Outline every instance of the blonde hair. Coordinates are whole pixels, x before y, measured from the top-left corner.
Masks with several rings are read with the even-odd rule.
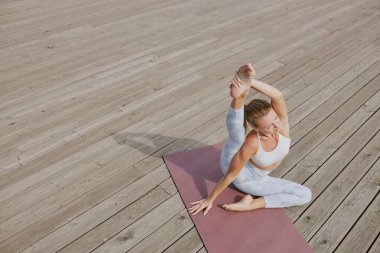
[[[248,130],[248,123],[249,123],[254,126],[258,127],[257,122],[258,118],[259,119],[268,113],[272,107],[270,103],[265,100],[261,99],[254,99],[246,105],[244,105],[244,125],[245,133],[247,136]]]

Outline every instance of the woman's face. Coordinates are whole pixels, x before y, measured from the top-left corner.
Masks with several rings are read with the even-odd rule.
[[[280,125],[280,120],[276,112],[272,109],[270,109],[270,110],[267,114],[260,118],[257,122],[258,127],[252,127],[257,131],[258,129],[261,133],[266,134],[271,134],[276,133],[279,131]]]

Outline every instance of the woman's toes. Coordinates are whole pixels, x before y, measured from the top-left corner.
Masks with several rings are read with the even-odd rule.
[[[252,63],[248,63],[247,65],[247,69],[251,71],[254,71],[254,69],[252,65],[250,64]]]
[[[245,210],[245,206],[241,203],[239,202],[235,202],[237,203],[225,204],[225,209],[231,211],[243,211]]]
[[[226,210],[230,210],[229,204],[224,204],[222,207]]]
[[[233,204],[224,204],[223,207],[225,210],[233,211],[237,211],[239,209],[236,205],[236,203],[231,203]]]

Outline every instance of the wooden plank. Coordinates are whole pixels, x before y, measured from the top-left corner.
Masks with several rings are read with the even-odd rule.
[[[292,103],[301,104],[300,99],[303,103],[302,106],[299,106],[289,114],[289,118],[294,119],[292,122],[300,122],[304,117],[312,112],[316,108],[331,97],[348,83],[349,83],[362,73],[368,68],[379,60],[380,49],[376,48],[375,43],[368,45],[368,52],[366,48],[362,50],[338,67],[322,77],[315,83],[318,85],[309,85],[304,89],[289,99],[289,107]],[[337,78],[337,74],[341,74],[342,69],[344,73]],[[318,87],[316,93],[313,93],[316,87]],[[325,87],[322,83],[329,83]]]
[[[306,118],[298,124],[293,127],[291,131],[293,132],[292,139],[292,151],[294,155],[289,156],[283,161],[282,168],[279,170],[274,171],[273,175],[280,176],[285,174],[299,162],[323,140],[327,136],[350,115],[352,111],[358,108],[375,93],[377,92],[378,88],[377,83],[379,76],[373,79],[379,72],[380,63],[378,62],[361,75],[352,82],[343,90],[339,93],[335,95],[315,110]],[[355,87],[360,89],[354,91]],[[340,106],[344,103],[344,107]],[[369,81],[369,85],[364,85],[368,83]]]
[[[58,252],[90,252],[114,236],[123,229],[129,226],[141,218],[147,213],[155,208],[160,204],[171,196],[161,187],[157,187],[127,206],[111,217],[82,235],[77,237],[76,239],[57,251]],[[59,244],[64,246],[64,243]]]
[[[379,216],[380,208],[380,196],[378,193],[375,198],[371,202],[369,206],[365,211],[362,216],[359,217],[357,221],[352,228],[346,235],[335,250],[334,252],[341,253],[350,252],[358,252],[363,251],[368,252],[368,250],[372,244],[380,234],[380,221]]]
[[[331,57],[329,61],[324,61],[322,65],[318,60],[314,60],[310,65],[316,64],[318,67],[313,70],[303,69],[303,71],[307,71],[308,73],[289,86],[283,91],[285,95],[290,98],[288,103],[292,108],[293,104],[300,104],[300,101],[304,102],[313,95],[325,87],[333,85],[335,86],[341,76],[343,74],[347,75],[346,71],[352,67],[357,62],[359,62],[364,59],[362,49],[368,47],[365,51],[367,55],[372,51],[376,49],[373,42],[379,37],[375,36],[369,40],[359,41],[351,46],[344,50],[337,50],[333,53],[337,57]],[[300,90],[296,94],[289,96],[286,95],[293,90]],[[355,58],[355,54],[360,54],[359,58]],[[348,59],[354,60],[354,62],[348,61]],[[333,66],[334,66],[338,66],[335,70]],[[336,54],[337,51],[340,54]],[[302,98],[303,95],[305,99]],[[325,57],[321,58],[325,59]]]
[[[4,24],[10,23],[13,25],[19,25],[21,21],[30,20],[41,19],[41,17],[51,18],[56,16],[63,12],[70,16],[70,13],[65,11],[72,11],[79,8],[84,7],[88,8],[92,6],[103,7],[100,5],[103,1],[96,0],[89,2],[85,0],[79,0],[75,1],[71,0],[62,2],[63,1],[32,1],[23,1],[19,4],[11,3],[1,7],[0,14],[4,19]],[[142,2],[140,5],[136,5],[136,1],[130,1],[128,5],[135,8],[130,10],[130,15],[135,14],[141,7]],[[149,1],[144,1],[144,3],[149,3]],[[16,6],[21,9],[16,10]]]
[[[171,177],[169,178],[160,184],[160,188],[161,187],[168,193],[172,195],[177,192],[179,191],[177,189],[172,178]]]
[[[331,58],[340,53],[340,52],[354,41],[356,43],[359,41],[353,40],[355,36],[350,36],[351,32],[360,33],[367,30],[364,28],[372,25],[371,17],[362,18],[358,21],[351,22],[356,17],[351,13],[347,15],[341,15],[333,19],[340,21],[345,25],[334,27],[337,31],[328,34],[328,39],[333,41],[327,44],[328,46],[328,50],[321,51],[320,47],[316,46],[315,43],[321,42],[318,41],[304,45],[295,52],[292,52],[278,59],[282,63],[286,64],[285,68],[294,68],[296,71],[285,72],[284,74],[278,73],[274,73],[270,76],[264,79],[269,83],[275,83],[282,79],[282,82],[292,83],[303,77],[313,70],[315,67],[310,68],[311,66],[310,61],[313,61],[318,67],[321,63],[318,64],[318,59],[323,62],[327,59]],[[293,65],[302,59],[307,65],[300,67],[293,67]],[[308,58],[304,59],[306,53],[315,56]],[[331,25],[331,20],[325,25]],[[340,40],[334,40],[337,36]],[[320,40],[325,41],[326,37]],[[338,45],[334,44],[339,41]],[[366,35],[362,38],[367,38]]]
[[[181,202],[179,194],[177,193],[164,202],[159,206],[137,221],[130,226],[126,228],[102,245],[94,250],[93,252],[115,252],[128,251],[153,231],[160,227],[174,216],[181,210],[183,210],[184,206]],[[181,221],[181,218],[177,217],[177,219]]]
[[[49,214],[55,206],[50,201],[50,206],[42,209],[39,216],[30,209],[30,217],[25,217],[25,214],[21,215],[19,214],[0,224],[1,229],[0,236],[1,240],[0,247],[5,250],[12,251],[18,250],[30,245],[30,241],[35,240],[39,235],[38,230],[46,232],[49,231],[49,237],[45,237],[33,245],[33,247],[44,247],[54,241],[54,245],[50,246],[58,249],[67,244],[64,238],[69,238],[69,243],[77,236],[81,235],[108,218],[121,210],[124,206],[129,204],[147,193],[167,178],[170,175],[165,166],[161,166],[145,176],[139,178],[131,172],[118,180],[123,181],[129,180],[133,182],[126,187],[121,191],[112,191],[120,182],[113,180],[104,188],[94,189],[91,195],[87,195],[71,200],[66,205],[62,203],[63,197],[57,198],[60,208],[53,213]],[[109,194],[101,200],[99,198],[105,190]],[[15,223],[22,215],[23,222],[18,222],[19,226]],[[24,227],[25,223],[33,223],[34,226]],[[32,235],[28,230],[34,227]],[[48,229],[58,225],[53,231]],[[75,187],[71,187],[71,191],[76,191]],[[22,229],[16,236],[10,237]],[[82,209],[89,205],[93,208],[89,208]],[[66,227],[72,232],[67,233]],[[79,233],[75,236],[74,229]],[[41,206],[44,202],[39,202]],[[96,221],[92,217],[97,217]],[[19,240],[20,236],[24,239]],[[72,205],[76,203],[75,208]],[[135,174],[141,173],[137,171]],[[115,201],[118,205],[114,205]],[[13,224],[13,226],[8,225]]]
[[[376,240],[371,247],[371,249],[367,252],[370,253],[376,253],[380,252],[380,236],[378,235]]]
[[[115,141],[111,139],[104,139],[100,141],[79,152],[60,161],[48,167],[48,171],[43,169],[37,172],[31,174],[31,176],[25,178],[21,178],[12,184],[11,182],[7,185],[6,183],[1,183],[0,200],[2,202],[7,198],[7,194],[9,194],[16,198],[19,195],[13,195],[17,192],[23,191],[24,189],[33,190],[29,187],[33,185],[31,181],[35,183],[43,185],[45,189],[49,189],[49,184],[45,184],[46,182],[51,180],[62,186],[65,186],[66,177],[70,178],[71,170],[81,166],[81,170],[85,175],[89,175],[90,172],[102,167],[102,164],[95,160],[104,149],[110,149],[115,143]],[[4,175],[0,178],[5,181],[8,177],[9,182],[16,179],[12,177],[21,171],[17,171],[13,176],[7,175]],[[67,172],[64,175],[57,173],[63,169]],[[55,175],[62,180],[57,182],[57,178],[51,176]],[[72,177],[71,181],[76,181]],[[39,180],[33,177],[39,177]],[[85,161],[93,161],[90,163]],[[77,170],[77,173],[82,173]]]
[[[329,135],[314,149],[308,154],[298,163],[293,168],[293,169],[286,174],[286,178],[291,181],[298,180],[298,182],[305,182],[316,171],[345,143],[374,113],[378,108],[378,102],[380,97],[380,91],[379,91],[366,102],[348,118],[341,125],[337,126],[336,130]],[[299,209],[296,207],[292,209],[292,214],[290,215],[294,221],[304,210],[303,208]]]
[[[26,20],[22,20],[16,23],[4,25],[4,32],[8,35],[1,40],[2,48],[7,47],[15,43],[26,42],[24,41],[38,38],[45,31],[49,29],[54,29],[55,32],[59,32],[67,30],[73,27],[86,25],[96,21],[96,19],[106,19],[107,15],[113,12],[115,17],[120,16],[120,13],[124,12],[124,17],[129,7],[122,1],[111,1],[110,4],[102,2],[93,6],[89,5],[82,8],[76,8],[71,11],[65,11],[53,13],[50,18],[48,14],[43,15],[56,21],[52,24],[48,23],[42,18],[37,16],[36,20],[30,19]],[[67,19],[67,15],[71,16],[70,22]],[[103,10],[103,12],[99,12],[99,10]],[[35,29],[30,29],[32,27]]]
[[[234,54],[222,60],[228,60],[228,63],[215,62],[219,65],[205,70],[192,68],[191,64],[200,62],[201,59],[189,58],[189,60],[179,65],[177,69],[174,65],[181,57],[171,59],[172,65],[168,69],[174,71],[184,67],[186,74],[198,73],[193,80],[196,81],[199,76],[201,85],[186,100],[189,106],[179,110],[174,109],[186,96],[186,92],[191,92],[194,81],[183,86],[187,89],[183,93],[176,92],[168,96],[168,93],[163,92],[163,96],[159,98],[164,99],[168,98],[168,101],[163,101],[153,110],[143,110],[143,103],[139,105],[141,108],[136,107],[122,116],[126,117],[125,120],[115,121],[118,124],[128,127],[116,134],[107,137],[108,131],[115,130],[116,128],[112,126],[102,128],[103,133],[93,132],[96,128],[88,128],[88,133],[81,141],[88,142],[84,145],[75,139],[65,139],[72,142],[71,145],[58,146],[59,150],[46,150],[46,156],[33,157],[35,160],[30,160],[27,166],[15,167],[14,173],[5,175],[3,183],[8,179],[14,180],[9,182],[17,183],[2,186],[8,188],[2,188],[8,192],[18,194],[13,196],[19,196],[17,199],[30,201],[25,203],[16,203],[16,199],[8,198],[8,208],[16,208],[16,210],[22,210],[29,205],[41,200],[43,198],[51,196],[50,200],[47,200],[48,207],[51,204],[56,204],[60,202],[51,202],[54,197],[60,197],[59,200],[66,200],[68,204],[71,200],[74,200],[76,196],[73,190],[71,193],[73,194],[65,198],[64,193],[70,193],[69,188],[66,188],[75,183],[85,183],[86,180],[96,180],[77,188],[77,194],[81,194],[83,189],[85,195],[81,196],[82,202],[93,195],[92,202],[84,203],[79,207],[79,202],[74,202],[72,206],[70,202],[70,207],[73,211],[66,213],[53,211],[35,224],[31,224],[31,226],[25,230],[21,230],[16,239],[14,238],[14,243],[19,241],[24,242],[28,234],[34,236],[33,238],[23,245],[29,245],[35,243],[43,248],[42,242],[38,244],[38,240],[51,243],[47,238],[53,239],[55,235],[49,237],[49,233],[57,229],[57,234],[61,233],[69,228],[70,225],[65,226],[65,222],[75,219],[78,214],[89,212],[96,207],[90,208],[100,202],[95,201],[95,195],[98,199],[102,199],[119,190],[135,181],[138,177],[145,175],[163,162],[158,159],[162,153],[170,150],[179,150],[180,149],[204,145],[213,141],[222,140],[222,137],[225,137],[225,129],[222,130],[221,126],[224,127],[224,116],[227,99],[225,100],[222,92],[216,93],[216,96],[208,102],[203,102],[209,94],[213,94],[216,89],[216,84],[223,84],[223,81],[218,82],[211,88],[205,91],[204,97],[196,97],[203,93],[201,85],[208,84],[209,82],[220,77],[221,73],[225,73],[228,65],[240,61],[246,57],[249,58],[251,55],[260,56],[267,54],[267,56],[261,61],[259,70],[264,75],[270,75],[273,70],[286,68],[288,70],[284,72],[286,79],[290,72],[297,71],[300,68],[283,65],[284,62],[277,60],[286,55],[288,58],[285,57],[283,60],[293,59],[299,63],[297,66],[302,66],[302,61],[309,62],[317,55],[318,52],[316,49],[314,53],[307,46],[313,43],[318,45],[318,40],[322,46],[323,44],[330,49],[330,52],[336,52],[331,47],[333,44],[325,44],[324,36],[325,30],[322,29],[314,29],[315,25],[331,24],[329,18],[339,17],[348,14],[347,20],[354,18],[354,15],[350,16],[350,10],[364,5],[367,9],[370,1],[357,2],[357,5],[350,5],[351,3],[347,3],[347,6],[340,8],[340,3],[328,4],[328,1],[324,1],[323,4],[327,4],[322,8],[312,12],[310,8],[306,8],[306,3],[296,9],[293,6],[288,15],[293,15],[302,12],[303,10],[311,11],[307,12],[299,18],[293,16],[293,18],[283,17],[283,19],[273,19],[273,16],[265,21],[273,22],[267,26],[262,23],[256,28],[253,27],[249,32],[260,31],[262,33],[255,33],[263,38],[272,39],[281,28],[280,26],[268,32],[265,32],[265,28],[272,26],[281,20],[285,20],[283,28],[297,22],[307,21],[306,18],[308,14],[315,14],[309,16],[311,21],[300,28],[305,30],[300,30],[298,33],[289,33],[284,38],[278,38],[278,43],[266,42],[269,45],[265,47],[260,43],[257,48],[248,48],[246,52],[235,51]],[[366,80],[371,80],[370,77],[376,70],[372,68],[365,72],[365,77],[362,77],[354,83],[361,85],[350,93],[348,90],[350,88],[355,88],[353,83],[345,83],[341,79],[337,85],[342,85],[343,89],[338,91],[336,86],[329,86],[339,92],[316,109],[317,113],[323,116],[316,119],[316,114],[313,113],[302,119],[302,123],[307,122],[304,126],[309,126],[296,136],[299,137],[301,141],[313,128],[325,119],[330,113],[334,113],[335,119],[338,119],[338,125],[349,117],[346,115],[350,112],[335,109],[344,104],[345,101],[359,91],[359,95],[355,95],[355,99],[349,100],[351,110],[354,111],[370,97],[370,90],[374,94],[377,90],[374,88],[373,82],[362,88],[367,83]],[[88,122],[95,119],[91,115],[98,116],[99,111],[103,116],[111,113],[110,117],[105,117],[106,122],[108,119],[111,123],[114,117],[121,116],[112,112],[111,106],[108,106],[108,102],[117,103],[122,96],[110,101],[110,97],[106,100],[107,106],[100,107],[86,113],[86,108],[88,109],[89,104],[76,107],[80,112],[82,112]],[[224,39],[241,34],[235,30],[229,34],[228,29],[240,25],[242,22],[251,22],[260,16],[245,15],[244,18],[237,19],[228,26],[222,27],[227,24],[221,24],[221,26],[214,26],[221,31],[213,31],[209,34],[222,35]],[[25,138],[30,141],[22,144],[25,150],[36,145],[43,144],[52,132],[44,132],[48,129],[32,132],[32,134],[45,134],[45,136],[41,135],[38,140],[37,135],[32,136],[35,138],[32,142],[31,139]],[[64,238],[64,242],[60,242],[62,247],[96,228],[91,228],[95,224],[92,223],[83,230],[75,226],[72,227],[77,234],[71,238]],[[56,137],[58,138],[51,143],[65,137],[64,135],[59,135],[65,127],[68,127],[70,123],[65,121],[51,121],[51,126],[59,126],[55,130]],[[163,75],[154,75],[162,80],[167,80],[157,88],[167,88],[170,92],[171,86],[170,85],[172,81],[173,88],[177,80],[180,80],[180,75],[174,77],[172,80],[165,78]],[[129,148],[122,143],[133,135],[127,135],[128,133],[138,134],[140,129],[143,132],[150,128],[158,126],[158,129],[145,135],[137,135],[136,138],[132,138]],[[317,127],[318,130],[314,130],[316,132],[322,129],[325,132],[317,137],[321,146],[325,137],[328,138],[331,133],[335,133],[336,130],[332,128],[333,132],[325,131],[328,124]],[[177,193],[175,188],[170,178],[167,178],[163,182],[158,184],[167,189],[167,193]],[[132,247],[148,247],[149,241],[154,240],[153,234],[140,237],[141,241]],[[93,90],[93,93],[83,93],[83,97],[88,97],[90,94],[100,95],[99,92],[106,91],[109,94],[115,93],[117,85],[107,91],[99,87]],[[352,44],[347,43],[345,48],[350,48],[351,45],[353,49],[362,48],[365,44],[360,42],[356,43],[356,40],[352,40]],[[365,114],[359,116],[355,116],[363,122],[372,112],[362,108],[360,109]],[[211,11],[213,4],[207,7],[209,10],[200,10],[198,14],[205,15],[216,12]],[[298,40],[312,30],[318,33],[314,37],[308,37],[301,41]],[[364,13],[370,13],[374,15],[375,11],[363,10],[362,16],[357,16],[363,23],[355,23],[365,25],[363,20]],[[62,115],[66,115],[66,120],[70,119],[69,114],[75,112],[68,109],[72,104],[69,103],[66,104],[68,110]],[[291,52],[300,52],[304,54],[303,57],[293,58],[289,55]],[[286,87],[289,83],[284,83],[285,79],[276,79],[281,81],[275,84],[279,87]],[[16,159],[19,153],[16,149],[8,149],[13,158]],[[317,78],[325,74],[328,69],[326,65],[321,69],[320,75],[311,75]],[[218,70],[215,78],[202,78],[204,75],[214,74],[213,71]],[[48,122],[52,119],[53,113],[45,115],[42,119]],[[165,231],[165,224],[158,226],[155,234],[160,234],[158,231]],[[196,31],[197,28],[193,26],[197,23],[194,22],[188,26],[188,31]],[[96,194],[91,187],[104,187],[102,194],[100,191],[102,188]],[[364,29],[362,34],[367,39],[371,29]],[[85,216],[78,216],[78,220],[75,221],[82,224],[87,221],[83,218]],[[131,177],[123,185],[121,179],[117,180],[117,177]],[[158,63],[155,72],[162,70],[163,62]],[[302,99],[299,97],[299,101],[291,107],[292,110],[301,104]],[[49,164],[62,160],[62,163],[49,168]],[[306,92],[307,95],[313,95],[316,90],[314,88],[318,88],[314,82],[313,92]],[[130,93],[130,96],[138,97],[143,94],[135,92]],[[81,171],[75,172],[75,164],[79,164]],[[216,105],[203,113],[202,108]],[[130,91],[126,88],[119,93],[123,95]],[[75,154],[74,156],[76,159],[72,163],[69,154]],[[34,111],[30,111],[30,119],[39,114],[33,114]],[[141,96],[142,99],[150,98],[151,94]],[[43,210],[36,211],[35,213],[40,216],[43,213]],[[149,114],[157,115],[154,119],[148,118]],[[37,85],[37,74],[33,78],[36,78],[32,85]],[[330,66],[334,67],[340,64],[340,62],[336,62]],[[195,105],[195,96],[201,104]],[[150,38],[148,35],[141,34],[140,37]],[[10,142],[10,144],[17,143],[17,138]],[[93,37],[99,39],[98,42],[103,43],[101,37]],[[50,99],[51,105],[59,105]],[[50,194],[58,193],[60,190],[62,193],[55,196]],[[339,98],[338,102],[331,102],[333,99]],[[42,175],[43,181],[38,179],[38,175]],[[62,220],[54,222],[53,219],[62,218]],[[48,154],[54,161],[48,161]],[[38,192],[44,194],[38,199]],[[50,225],[43,227],[44,222],[47,222]],[[341,26],[344,19],[340,19],[339,25]],[[337,41],[342,41],[344,37],[337,38]],[[319,147],[316,141],[313,145],[317,148]],[[114,163],[110,163],[113,159],[119,159]],[[149,193],[147,191],[141,193],[144,196]],[[91,57],[86,58],[90,65]],[[140,172],[135,174],[132,170],[138,170]],[[173,13],[171,17],[177,17],[177,14]],[[325,16],[318,15],[325,11]],[[343,112],[343,115],[338,116],[338,112]],[[80,136],[73,135],[73,138],[80,138]],[[32,197],[31,200],[27,200],[26,196]],[[189,100],[193,99],[194,107]],[[275,9],[275,6],[279,7],[279,4],[271,6]],[[327,55],[319,59],[327,59]],[[89,74],[91,70],[91,66],[88,66]],[[298,78],[298,75],[293,75],[294,79]],[[328,105],[333,105],[332,109],[328,108]],[[296,73],[301,73],[306,70],[304,69]],[[18,159],[13,162],[20,164]],[[202,118],[197,113],[202,112]],[[0,195],[4,200],[6,195]],[[298,125],[293,126],[292,132]],[[137,53],[139,50],[137,46],[135,49]],[[144,143],[144,139],[148,139],[148,142]],[[177,99],[174,96],[181,94]],[[71,169],[66,171],[65,166]],[[109,63],[113,58],[108,58]],[[312,122],[317,122],[313,127]],[[158,108],[162,109],[158,114]],[[172,127],[178,125],[178,129]],[[38,181],[44,184],[38,185]],[[320,3],[314,5],[319,7]],[[278,48],[284,46],[280,51]],[[141,85],[141,83],[136,83],[135,85]],[[288,1],[295,4],[295,1]],[[155,39],[161,38],[158,35]],[[125,173],[120,170],[125,169]],[[111,182],[115,182],[114,187]],[[132,115],[136,112],[137,116]],[[316,65],[313,69],[319,67]],[[294,93],[288,93],[293,96]],[[11,215],[11,212],[8,212],[8,215]],[[196,251],[201,250],[199,247]],[[374,1],[370,3],[374,5]],[[171,11],[176,10],[175,7]],[[99,20],[99,24],[103,21]],[[80,117],[72,119],[76,120]],[[89,176],[81,178],[81,176]],[[343,31],[346,31],[346,26]],[[123,111],[125,108],[120,108]],[[210,127],[210,130],[205,128]],[[125,168],[126,163],[128,168]],[[105,183],[105,180],[110,180]],[[212,57],[212,55],[205,56]],[[46,144],[50,145],[48,141]],[[75,145],[79,144],[77,148]],[[39,158],[46,161],[39,160]],[[108,164],[106,167],[102,166]],[[12,178],[8,176],[13,175]],[[45,189],[50,191],[43,191]],[[107,215],[113,217],[111,214]],[[292,43],[296,44],[291,46]],[[353,120],[351,117],[348,119]],[[189,53],[192,53],[190,49]],[[320,62],[326,62],[322,60]],[[113,71],[116,71],[117,67]],[[155,88],[151,86],[149,88]],[[143,127],[146,124],[146,128]],[[33,177],[27,177],[33,175]],[[106,224],[103,225],[106,228]]]
[[[191,228],[186,234],[165,250],[162,252],[169,253],[188,253],[197,252],[203,245],[202,241],[197,232],[195,227]]]
[[[377,152],[378,148],[378,137],[376,136],[367,144],[368,139],[372,138],[372,134],[366,138],[364,143],[356,143],[355,141],[361,138],[360,134],[368,134],[372,129],[367,130],[369,127],[374,128],[370,124],[375,122],[370,120],[354,135],[326,162],[313,174],[305,184],[312,189],[313,195],[313,201],[310,203],[301,207],[304,211],[295,224],[298,229],[306,238],[310,239],[317,231],[339,204],[352,189],[354,185],[373,164],[378,159],[379,155]],[[350,147],[353,145],[358,145],[357,149]],[[373,118],[378,118],[378,115],[374,115]],[[360,152],[356,154],[358,148]],[[337,160],[345,160],[340,162]],[[341,157],[347,157],[344,159]]]
[[[60,1],[38,1],[32,0],[24,1],[20,0],[12,1],[6,1],[2,0],[0,4],[1,4],[0,15],[7,17],[7,22],[9,17],[13,17],[15,16],[19,18],[19,19],[23,18],[25,19],[29,17],[29,13],[33,14],[42,15],[47,11],[54,12],[57,7],[62,8],[66,6],[73,6],[74,8],[82,2],[86,2],[85,0],[71,1],[64,2]],[[26,16],[22,16],[23,13]],[[9,20],[10,21],[13,19]]]
[[[202,248],[198,251],[196,252],[199,253],[207,253],[206,249],[205,248],[204,246],[203,248]]]
[[[150,252],[161,252],[164,250],[174,242],[180,237],[186,233],[190,228],[194,226],[186,208],[185,208],[170,220],[166,223],[153,232],[142,241],[127,252],[141,253]]]
[[[380,179],[380,160],[377,161],[368,172],[364,176],[349,195],[344,200],[335,211],[312,238],[309,242],[315,251],[320,252],[332,252],[343,238],[372,200],[379,192],[378,183]]]
[[[65,73],[65,76],[56,76],[56,78],[60,79],[64,77],[70,77],[65,79],[66,86],[59,85],[66,88],[68,79],[72,79],[72,76],[74,76],[78,79],[77,75],[74,73],[66,73],[68,69],[73,70],[81,76],[85,75],[86,73],[82,67],[88,64],[82,60],[85,59],[89,63],[90,63],[97,59],[101,58],[103,60],[111,55],[120,55],[118,60],[113,59],[112,65],[118,62],[126,56],[130,56],[130,54],[137,50],[132,47],[140,46],[140,50],[142,46],[145,46],[145,50],[141,50],[139,53],[143,55],[148,55],[149,51],[152,52],[156,51],[158,49],[162,48],[162,46],[152,48],[152,45],[141,43],[136,43],[137,40],[146,40],[146,38],[133,38],[136,40],[131,40],[131,35],[128,33],[127,37],[119,36],[112,41],[113,44],[97,43],[94,39],[89,36],[84,37],[80,36],[82,40],[81,43],[84,43],[82,39],[88,39],[87,44],[90,42],[98,48],[88,47],[84,50],[82,44],[80,48],[76,43],[73,45],[77,46],[77,51],[80,50],[81,55],[77,55],[72,52],[76,48],[68,48],[67,51],[71,52],[70,56],[75,57],[81,59],[81,62],[75,61],[74,62],[72,58],[68,58],[72,64],[67,66],[66,62],[58,62],[59,65],[57,66],[59,73]],[[57,52],[56,55],[52,55],[47,59],[50,59],[50,65],[54,65],[52,61],[54,59],[56,63],[60,56]],[[41,75],[31,80],[42,80],[41,73],[46,75],[46,71],[40,71],[35,72]],[[131,43],[127,43],[128,45],[128,51],[124,48],[127,41],[131,41]],[[33,83],[37,84],[42,85],[41,82],[32,82],[31,87]],[[41,64],[34,66],[39,68],[43,67]],[[102,34],[102,31],[98,31],[94,34]],[[167,39],[177,38],[172,35]],[[56,88],[56,86],[52,87],[45,87],[50,89],[52,88]],[[98,55],[100,54],[104,54],[105,50],[107,55]],[[31,78],[31,73],[29,73],[29,81]],[[63,54],[67,59],[67,53]],[[75,69],[76,64],[82,64],[76,67]],[[108,64],[103,64],[103,68]],[[121,59],[120,54],[123,54]],[[66,68],[66,72],[64,69],[61,68]],[[117,29],[112,31],[118,31]],[[83,33],[86,31],[80,31]],[[146,33],[147,36],[150,33]],[[74,39],[75,37],[70,39],[70,40]],[[120,43],[124,43],[121,46]],[[107,36],[112,36],[111,34]],[[87,51],[91,49],[92,51]],[[93,68],[91,74],[94,70]],[[152,34],[152,31],[149,32]],[[106,39],[107,37],[102,38]],[[17,79],[20,80],[20,78]]]
[[[29,75],[29,81],[32,77],[32,74],[41,74],[37,77],[32,79],[36,85],[44,85],[35,81],[42,78],[41,73],[41,67],[54,65],[57,64],[57,71],[62,72],[66,72],[61,68],[72,69],[79,66],[74,65],[68,66],[63,66],[68,62],[72,61],[73,57],[78,58],[82,58],[87,55],[86,59],[94,55],[98,55],[97,59],[101,58],[113,53],[111,50],[119,49],[120,54],[120,47],[124,47],[127,42],[145,41],[148,37],[153,44],[149,44],[151,49],[150,52],[154,51],[162,47],[161,43],[171,40],[183,39],[178,35],[184,35],[182,24],[186,24],[187,28],[196,27],[197,31],[201,30],[201,33],[189,35],[188,32],[186,38],[208,34],[215,29],[223,27],[226,29],[228,25],[248,17],[256,14],[249,11],[255,3],[248,2],[249,5],[242,4],[236,7],[241,14],[239,17],[233,16],[229,10],[228,6],[222,5],[218,6],[213,12],[219,11],[220,15],[215,17],[212,12],[207,15],[195,18],[185,14],[175,22],[182,25],[174,26],[170,32],[164,28],[174,20],[168,20],[160,26],[151,27],[147,29],[135,31],[131,36],[131,30],[137,25],[142,22],[147,22],[152,14],[147,8],[145,15],[128,17],[121,22],[115,24],[109,23],[104,25],[99,28],[91,29],[81,29],[82,34],[92,32],[93,37],[88,34],[84,38],[80,37],[80,41],[74,41],[73,46],[80,44],[74,48],[70,47],[67,49],[66,55],[62,52],[45,61],[43,65],[35,66],[34,72],[30,72],[30,65],[28,68],[29,72],[25,73]],[[165,17],[173,11],[166,10],[174,7],[169,5],[153,13]],[[166,32],[162,33],[153,33],[156,28]],[[25,79],[21,77],[28,77],[23,75],[18,78],[19,82]],[[186,7],[183,2],[180,6],[182,9]],[[109,40],[108,37],[114,37],[114,40]],[[67,53],[71,51],[68,58]],[[83,50],[84,45],[88,46]],[[90,48],[88,43],[92,43]],[[231,18],[225,19],[230,15]],[[146,51],[144,55],[149,54]],[[64,61],[56,62],[62,60],[67,59]],[[75,37],[67,39],[75,39]]]

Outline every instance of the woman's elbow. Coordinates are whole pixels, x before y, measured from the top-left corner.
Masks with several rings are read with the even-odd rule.
[[[280,91],[278,91],[274,98],[276,100],[285,100],[283,93]]]

